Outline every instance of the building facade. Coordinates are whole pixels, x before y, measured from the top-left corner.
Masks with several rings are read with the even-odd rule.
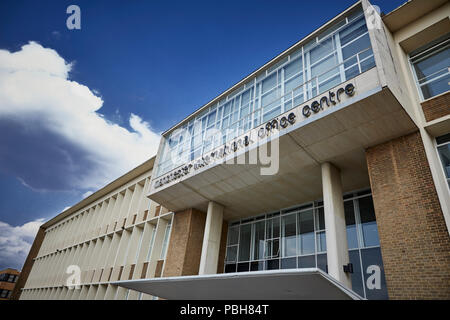
[[[43,225],[24,268],[29,270],[17,295],[22,299],[52,299],[265,298],[309,299],[320,298],[387,299],[450,299],[450,3],[440,0],[412,0],[382,17],[367,0],[361,0],[165,132],[156,156]]]
[[[20,274],[20,271],[14,269],[8,268],[7,269],[1,270],[0,273],[0,300],[7,300],[11,298],[13,290]]]

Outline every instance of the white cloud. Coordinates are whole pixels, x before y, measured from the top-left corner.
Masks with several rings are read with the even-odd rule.
[[[20,51],[14,52],[0,50],[0,120],[14,121],[22,126],[21,133],[26,132],[47,132],[65,142],[58,146],[58,152],[64,160],[66,166],[55,171],[53,176],[64,175],[64,181],[68,187],[80,190],[97,189],[153,156],[157,151],[161,135],[152,130],[148,122],[144,121],[137,115],[131,114],[129,121],[131,131],[117,124],[108,121],[98,112],[104,103],[98,92],[70,79],[69,75],[73,65],[65,61],[55,50],[43,47],[34,41],[22,47]],[[47,189],[41,182],[46,179],[35,177],[39,170],[24,176],[16,167],[16,175],[25,184],[38,189]],[[46,155],[35,152],[23,156],[30,157],[28,165],[33,166],[32,160]],[[51,159],[46,159],[45,163],[50,171],[63,161],[52,164]],[[53,141],[35,141],[38,144],[51,146]],[[26,164],[22,164],[22,169],[26,169]],[[80,161],[84,161],[90,165],[85,165]]]
[[[4,222],[0,221],[0,268],[12,267],[11,268],[21,269],[30,249],[40,225],[44,222],[44,219],[36,219],[38,220],[31,221],[20,226],[12,226]]]

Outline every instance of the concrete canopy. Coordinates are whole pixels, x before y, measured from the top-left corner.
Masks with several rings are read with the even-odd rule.
[[[333,278],[319,269],[315,268],[305,269],[260,271],[233,273],[157,278],[138,280],[120,281],[112,283],[122,287],[145,293],[166,299],[183,300],[298,300],[357,300],[364,299],[354,292],[345,287]]]

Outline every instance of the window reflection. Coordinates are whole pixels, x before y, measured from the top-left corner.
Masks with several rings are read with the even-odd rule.
[[[301,255],[314,253],[315,251],[314,219],[313,210],[307,210],[309,211],[299,213],[299,245]]]
[[[374,209],[372,199],[371,197],[365,197],[360,199],[359,200],[359,209],[360,213],[362,230],[363,242],[365,247],[375,246],[379,245],[379,241]]]

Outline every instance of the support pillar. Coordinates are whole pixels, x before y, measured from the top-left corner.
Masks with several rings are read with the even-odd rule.
[[[330,163],[323,163],[321,167],[322,171],[322,180],[325,224],[326,232],[328,274],[335,278],[347,287],[351,289],[351,279],[350,274],[344,272],[343,267],[349,263],[348,245],[347,240],[345,217],[341,177],[340,170]]]
[[[207,214],[204,233],[201,256],[199,271],[199,275],[204,274],[216,274],[219,258],[223,219],[223,206],[211,201],[208,205]]]

